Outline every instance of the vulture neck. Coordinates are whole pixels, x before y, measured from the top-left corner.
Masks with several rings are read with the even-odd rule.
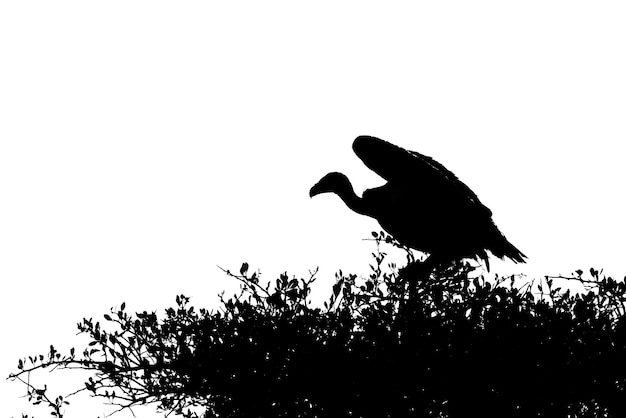
[[[372,212],[364,200],[355,193],[352,185],[348,183],[347,187],[340,190],[336,191],[336,193],[344,202],[351,210],[362,215],[369,216],[373,216]]]

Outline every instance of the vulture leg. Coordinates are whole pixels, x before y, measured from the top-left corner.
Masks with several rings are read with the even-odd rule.
[[[424,261],[410,263],[400,270],[397,280],[401,282],[407,282],[409,286],[409,292],[408,297],[409,301],[417,300],[417,295],[418,283],[428,281],[434,269],[443,263],[431,256]]]

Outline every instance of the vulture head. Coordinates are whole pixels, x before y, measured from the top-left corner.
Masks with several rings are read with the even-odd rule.
[[[369,215],[369,214],[363,204],[363,200],[357,196],[350,181],[344,173],[334,172],[330,172],[323,177],[310,189],[309,196],[313,197],[319,194],[326,193],[334,193],[338,195],[350,209],[360,214]]]
[[[309,194],[311,198],[319,194],[332,192],[337,194],[340,196],[347,196],[355,193],[351,184],[347,176],[342,173],[336,172],[332,172],[327,174],[323,177],[311,188]]]

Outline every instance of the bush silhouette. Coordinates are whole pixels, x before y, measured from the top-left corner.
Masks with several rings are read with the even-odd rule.
[[[514,276],[497,278],[493,281],[474,276],[473,269],[460,263],[434,271],[426,281],[418,270],[387,265],[380,246],[393,241],[388,235],[373,233],[378,246],[369,278],[338,272],[332,294],[323,308],[311,306],[310,289],[316,273],[299,280],[283,274],[271,285],[262,283],[245,262],[238,273],[225,272],[241,282],[241,293],[229,299],[222,297],[219,310],[195,310],[183,294],[176,298],[177,307],[167,309],[164,318],[148,312],[128,314],[124,304],[105,315],[106,325],[85,319],[78,325],[81,332],[88,334],[92,341],[79,356],[73,349],[62,357],[52,346],[48,355],[19,360],[18,370],[9,377],[27,384],[32,402],[46,405],[62,418],[67,399],[50,397],[47,387],[37,389],[25,376],[38,369],[48,367],[92,369],[94,374],[81,389],[109,401],[124,409],[151,403],[165,411],[190,417],[471,417],[626,417],[626,321],[623,316],[626,285],[591,269],[588,275],[579,270],[571,277],[546,277],[531,282]],[[578,293],[556,286],[568,280],[585,287]]]

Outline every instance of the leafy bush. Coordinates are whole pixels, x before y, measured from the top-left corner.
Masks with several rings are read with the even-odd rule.
[[[272,284],[262,284],[245,262],[238,273],[224,272],[241,282],[241,292],[228,300],[222,296],[219,310],[195,310],[184,295],[176,296],[176,307],[167,309],[163,318],[148,312],[128,314],[124,304],[105,315],[106,325],[85,318],[77,327],[92,340],[79,356],[73,349],[62,357],[51,345],[49,354],[19,360],[18,370],[9,377],[27,384],[32,402],[47,405],[55,416],[62,417],[68,398],[49,397],[47,387],[36,388],[27,377],[36,370],[48,367],[91,369],[93,373],[82,390],[126,409],[145,404],[157,404],[161,410],[189,417],[469,417],[626,417],[626,322],[624,312],[626,285],[591,269],[589,276],[578,270],[572,277],[546,277],[531,282],[515,276],[494,278],[474,277],[473,269],[460,263],[430,272],[416,263],[399,271],[394,264],[383,266],[386,255],[379,246],[395,243],[388,235],[373,233],[377,246],[369,278],[338,272],[331,296],[322,308],[312,306],[309,292],[317,272],[299,280],[283,274]],[[566,291],[554,284],[570,280],[585,287],[581,292]]]

